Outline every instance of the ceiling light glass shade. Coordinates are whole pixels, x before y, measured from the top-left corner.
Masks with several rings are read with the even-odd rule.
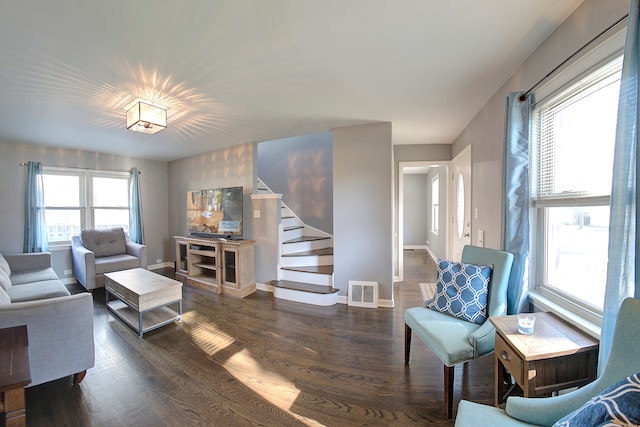
[[[136,102],[127,112],[127,129],[150,134],[154,134],[166,128],[167,126],[167,113],[166,109],[143,102]]]

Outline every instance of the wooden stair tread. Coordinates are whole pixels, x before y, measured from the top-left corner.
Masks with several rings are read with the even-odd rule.
[[[290,231],[303,228],[305,227],[302,225],[297,225],[295,226],[286,227],[285,226],[284,231]]]
[[[316,265],[314,266],[299,266],[285,267],[281,267],[282,270],[294,271],[310,273],[319,274],[326,274],[328,275],[333,274],[334,266],[332,265]]]
[[[290,253],[286,254],[282,254],[282,257],[295,257],[310,256],[333,255],[333,247],[326,247],[328,248],[324,248],[306,251]]]
[[[303,236],[299,237],[282,242],[284,244],[296,243],[312,241],[323,240],[329,239],[331,237],[321,236]]]
[[[285,280],[273,280],[271,283],[272,286],[287,289],[313,293],[320,294],[329,294],[336,293],[340,290],[333,288],[329,286],[318,285],[300,282],[291,281]]]

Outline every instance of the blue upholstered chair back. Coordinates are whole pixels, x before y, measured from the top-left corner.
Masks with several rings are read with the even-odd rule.
[[[512,253],[481,247],[471,246],[468,245],[463,248],[461,259],[462,262],[483,265],[493,265],[493,269],[489,294],[487,311],[489,316],[499,316],[507,314],[507,289],[513,261],[514,257]]]
[[[640,299],[628,298],[623,301],[617,318],[609,357],[605,367],[599,379],[604,385],[608,386],[623,378],[640,371]]]

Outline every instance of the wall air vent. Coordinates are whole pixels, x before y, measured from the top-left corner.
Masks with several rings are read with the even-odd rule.
[[[378,282],[349,281],[348,298],[348,305],[353,306],[371,308],[378,308]]]

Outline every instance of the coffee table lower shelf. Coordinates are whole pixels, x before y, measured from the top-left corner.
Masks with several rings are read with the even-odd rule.
[[[110,311],[139,333],[140,338],[145,333],[169,324],[177,320],[181,322],[182,300],[172,302],[164,306],[151,309],[143,312],[139,312],[119,300],[108,301],[107,306]],[[179,307],[179,311],[172,310],[169,306],[177,303]]]

